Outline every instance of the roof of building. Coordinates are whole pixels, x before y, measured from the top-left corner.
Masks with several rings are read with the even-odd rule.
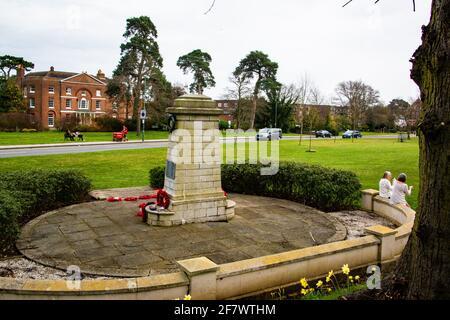
[[[44,77],[53,78],[57,79],[62,80],[77,76],[78,75],[83,73],[78,73],[62,71],[56,71],[52,66],[49,71],[45,71],[31,72],[25,75],[25,77]],[[89,76],[101,82],[104,81],[108,81],[109,79],[105,77],[104,78],[104,74],[100,69],[97,73],[102,75],[102,79],[97,76],[86,73]]]
[[[74,76],[78,74],[78,73],[69,72],[59,71],[53,71],[49,70],[51,71],[32,72],[25,75],[25,77],[31,76],[40,77],[46,77],[62,79],[68,78]]]

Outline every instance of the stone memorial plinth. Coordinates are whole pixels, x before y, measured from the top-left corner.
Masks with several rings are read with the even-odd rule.
[[[191,223],[214,221],[227,221],[234,216],[235,203],[226,198],[222,189],[221,182],[221,134],[218,127],[219,116],[224,112],[217,107],[215,102],[208,97],[201,95],[185,95],[176,100],[174,106],[167,110],[172,117],[171,121],[174,122],[174,131],[170,133],[167,157],[164,189],[168,193],[170,200],[170,207],[166,210],[152,210],[146,209],[148,213],[148,223],[157,226],[170,226]]]

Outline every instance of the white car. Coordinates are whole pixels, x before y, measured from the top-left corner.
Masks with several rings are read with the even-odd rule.
[[[263,140],[267,140],[269,141],[274,140],[278,140],[282,139],[282,130],[278,128],[262,128],[264,129],[260,129],[256,136],[256,140],[258,141]]]

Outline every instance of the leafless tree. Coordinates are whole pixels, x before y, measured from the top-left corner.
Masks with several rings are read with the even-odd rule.
[[[240,128],[241,123],[245,120],[248,115],[243,105],[243,100],[251,95],[251,86],[250,88],[251,81],[247,78],[242,75],[233,75],[228,78],[232,86],[227,88],[227,93],[225,97],[230,100],[236,100],[236,109],[235,113],[236,123],[236,127]]]
[[[379,103],[379,92],[368,85],[359,80],[357,81],[347,81],[339,83],[336,89],[337,98],[342,107],[348,108],[348,115],[352,125],[352,129],[354,130],[361,124],[366,110],[370,107],[374,106]]]

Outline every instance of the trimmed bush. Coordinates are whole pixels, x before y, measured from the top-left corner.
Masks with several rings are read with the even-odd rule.
[[[95,119],[95,122],[97,126],[99,131],[112,132],[116,132],[121,131],[123,126],[123,122],[116,118],[115,118],[108,116],[102,116],[104,117],[99,117]]]
[[[331,211],[355,208],[359,206],[361,185],[356,175],[352,172],[328,168],[316,165],[312,165],[294,162],[281,162],[279,172],[273,176],[263,176],[259,173],[263,165],[222,165],[222,185],[225,191],[246,194],[272,197],[290,200],[301,203],[325,211]]]
[[[149,173],[150,187],[157,189],[161,189],[164,187],[165,171],[165,167],[163,166],[160,166],[150,169]]]
[[[0,247],[0,253],[5,252],[10,252],[18,235],[19,226],[28,222],[44,212],[86,200],[92,183],[80,172],[76,170],[32,170],[30,171],[16,171],[0,173],[0,232],[1,236]]]
[[[20,230],[18,220],[19,215],[20,217],[21,211],[20,202],[15,201],[13,195],[9,192],[2,190],[0,194],[0,256],[10,253],[14,251],[14,244],[19,234]]]

